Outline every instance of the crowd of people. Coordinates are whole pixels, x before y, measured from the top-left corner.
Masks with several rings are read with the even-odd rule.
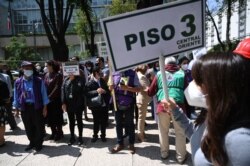
[[[218,166],[233,165],[246,166],[250,164],[250,158],[247,152],[250,141],[250,106],[249,102],[250,96],[250,37],[240,42],[236,49],[232,52],[207,54],[202,56],[189,66],[190,56],[169,57],[165,59],[165,70],[167,83],[164,82],[158,64],[141,65],[135,68],[120,72],[111,72],[103,57],[98,57],[95,64],[89,61],[79,66],[80,70],[79,75],[63,76],[61,66],[58,62],[51,60],[47,61],[43,70],[40,64],[33,64],[27,61],[21,62],[22,73],[19,78],[14,82],[13,94],[10,75],[4,73],[3,68],[0,68],[0,147],[5,145],[4,137],[5,125],[7,121],[13,129],[17,127],[12,112],[11,100],[13,100],[13,106],[16,110],[16,116],[21,115],[27,136],[30,142],[25,151],[33,149],[40,151],[43,147],[45,131],[45,121],[51,129],[50,140],[58,141],[64,137],[62,127],[64,122],[63,117],[64,111],[68,115],[70,134],[68,145],[72,145],[76,143],[75,132],[75,121],[77,121],[78,135],[77,143],[81,146],[83,142],[83,123],[82,118],[84,112],[85,120],[88,120],[87,113],[87,108],[93,113],[93,136],[90,142],[95,143],[98,139],[100,134],[101,141],[106,142],[106,129],[109,124],[109,111],[113,110],[115,121],[115,128],[117,136],[117,145],[109,148],[111,154],[116,153],[124,149],[124,139],[128,136],[129,144],[128,149],[133,155],[136,151],[135,142],[144,142],[147,138],[145,131],[147,107],[151,105],[152,116],[158,124],[161,157],[164,161],[169,155],[169,143],[168,132],[172,121],[176,137],[176,159],[179,164],[183,164],[187,160],[186,137],[190,140],[193,165],[214,165]],[[201,110],[194,122],[190,120],[197,109]],[[168,98],[164,95],[163,84],[167,84],[168,90]],[[72,57],[70,61],[79,61],[79,57]],[[135,124],[138,131],[136,135]]]

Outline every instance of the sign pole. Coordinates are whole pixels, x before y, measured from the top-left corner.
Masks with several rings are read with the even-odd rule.
[[[165,59],[163,55],[159,56],[159,62],[162,79],[162,83],[164,92],[165,99],[168,100],[169,98],[168,93],[167,82],[165,68]]]
[[[109,59],[108,61],[110,73],[109,78],[110,76],[109,81],[110,85],[113,85],[113,79],[112,74],[113,72],[112,67]],[[117,109],[116,98],[114,89],[112,89],[111,93],[113,101],[114,110],[117,111]]]

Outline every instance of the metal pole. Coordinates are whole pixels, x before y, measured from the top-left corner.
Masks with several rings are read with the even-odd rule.
[[[34,47],[35,53],[37,56],[37,52],[36,39],[36,29],[34,21],[33,23],[33,31],[34,43]]]

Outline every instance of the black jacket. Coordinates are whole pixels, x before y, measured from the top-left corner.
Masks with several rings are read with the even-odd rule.
[[[91,78],[86,85],[86,93],[87,99],[89,99],[97,96],[98,94],[98,92],[96,91],[99,87],[99,84],[92,78]],[[110,105],[109,104],[110,96],[110,92],[106,82],[101,78],[100,81],[100,87],[106,91],[106,93],[102,94],[102,96],[105,102],[106,106]]]
[[[66,77],[63,82],[62,89],[62,94],[61,92],[62,99],[62,103],[67,105],[69,111],[74,111],[82,109],[83,111],[85,103],[84,101],[85,89],[85,82],[83,78],[79,76],[76,76],[74,80],[71,81],[69,78],[70,77]]]

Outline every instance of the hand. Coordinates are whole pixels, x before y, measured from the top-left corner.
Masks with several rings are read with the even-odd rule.
[[[128,90],[128,86],[126,85],[120,85],[120,89],[124,91],[127,91]]]
[[[105,90],[101,88],[98,88],[97,90],[98,94],[102,94],[105,93]]]
[[[15,117],[19,118],[20,116],[20,111],[17,109],[16,109],[14,114],[14,118]]]
[[[67,108],[66,104],[63,104],[62,107],[63,112],[67,112]]]
[[[110,91],[114,90],[114,85],[109,85],[109,89]]]
[[[178,106],[177,105],[175,101],[173,100],[175,99],[170,98],[167,100],[165,99],[160,102],[163,104],[164,109],[168,112],[175,110]]]
[[[43,109],[43,116],[46,117],[47,115],[47,109],[46,105]]]

